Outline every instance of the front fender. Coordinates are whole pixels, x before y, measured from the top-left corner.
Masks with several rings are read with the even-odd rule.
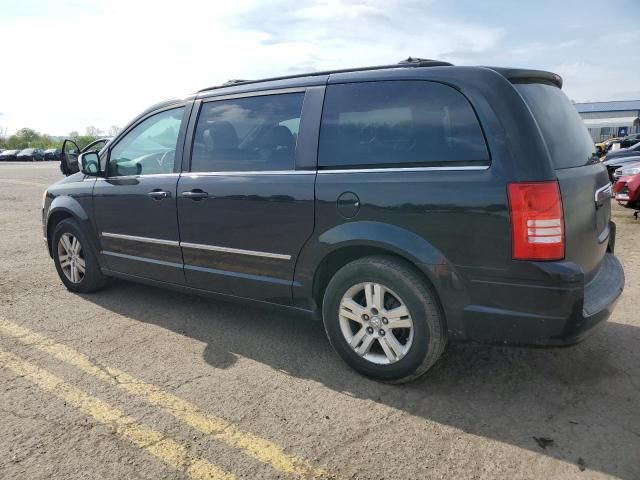
[[[458,314],[467,303],[467,294],[462,281],[455,268],[440,251],[423,238],[410,231],[395,225],[372,221],[356,221],[338,225],[310,239],[301,252],[296,266],[294,282],[294,304],[303,304],[314,298],[314,281],[318,269],[325,259],[339,250],[351,247],[369,247],[401,257],[420,269],[435,289],[448,318],[452,318],[448,328],[456,328]],[[320,305],[311,305],[316,310]]]
[[[54,198],[50,203],[47,210],[44,232],[50,254],[52,253],[51,244],[51,236],[54,224],[65,218],[72,218],[76,220],[94,248],[94,252],[99,252],[100,248],[95,230],[88,211],[91,207],[91,196],[74,197],[69,195],[61,195]]]

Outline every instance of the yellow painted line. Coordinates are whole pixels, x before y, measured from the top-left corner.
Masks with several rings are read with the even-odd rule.
[[[0,182],[5,183],[20,185],[33,186],[43,187],[47,187],[50,185],[48,184],[40,183],[21,180],[5,179],[0,179]]]
[[[248,432],[243,432],[232,423],[224,419],[211,415],[190,402],[162,390],[156,386],[137,379],[125,372],[114,368],[98,366],[87,356],[65,345],[56,342],[27,328],[8,321],[0,316],[0,333],[16,338],[25,344],[45,352],[97,378],[126,391],[132,395],[140,397],[153,405],[161,408],[193,428],[231,446],[242,449],[248,455],[271,466],[276,470],[295,477],[307,479],[334,478],[324,470],[314,466],[305,460],[286,453],[281,447],[267,440]]]
[[[190,455],[186,448],[174,440],[167,438],[159,432],[138,424],[135,419],[102,401],[65,382],[60,378],[39,367],[24,360],[12,353],[0,350],[0,366],[11,370],[18,375],[27,379],[45,391],[52,394],[90,416],[100,423],[113,427],[118,434],[127,439],[142,449],[154,455],[176,469],[185,472],[192,478],[198,480],[229,480],[236,479],[234,475],[223,470],[204,459]]]

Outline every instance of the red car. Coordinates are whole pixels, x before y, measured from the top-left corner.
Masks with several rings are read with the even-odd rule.
[[[616,182],[613,188],[614,197],[620,205],[637,210],[640,210],[640,163],[636,163],[631,165],[621,168],[619,172],[621,175]],[[638,213],[633,214],[637,217]]]

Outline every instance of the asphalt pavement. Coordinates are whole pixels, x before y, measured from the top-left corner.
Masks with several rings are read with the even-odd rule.
[[[343,364],[328,344],[320,324],[295,316],[201,298],[122,281],[113,281],[103,292],[87,295],[70,294],[62,285],[44,246],[40,219],[42,192],[61,176],[56,162],[29,164],[0,162],[0,479],[188,479],[221,478],[494,479],[574,479],[607,478],[640,479],[640,221],[634,221],[630,211],[615,206],[613,216],[618,226],[617,253],[625,267],[627,287],[610,321],[583,343],[569,348],[538,349],[470,344],[450,344],[440,362],[422,379],[404,386],[385,385],[363,378]]]

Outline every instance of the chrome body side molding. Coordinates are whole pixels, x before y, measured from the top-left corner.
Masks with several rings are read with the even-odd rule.
[[[283,260],[290,260],[292,255],[267,252],[249,250],[218,246],[168,240],[145,237],[120,234],[106,232],[102,232],[101,237],[110,238],[154,244],[202,250],[261,257]]]

